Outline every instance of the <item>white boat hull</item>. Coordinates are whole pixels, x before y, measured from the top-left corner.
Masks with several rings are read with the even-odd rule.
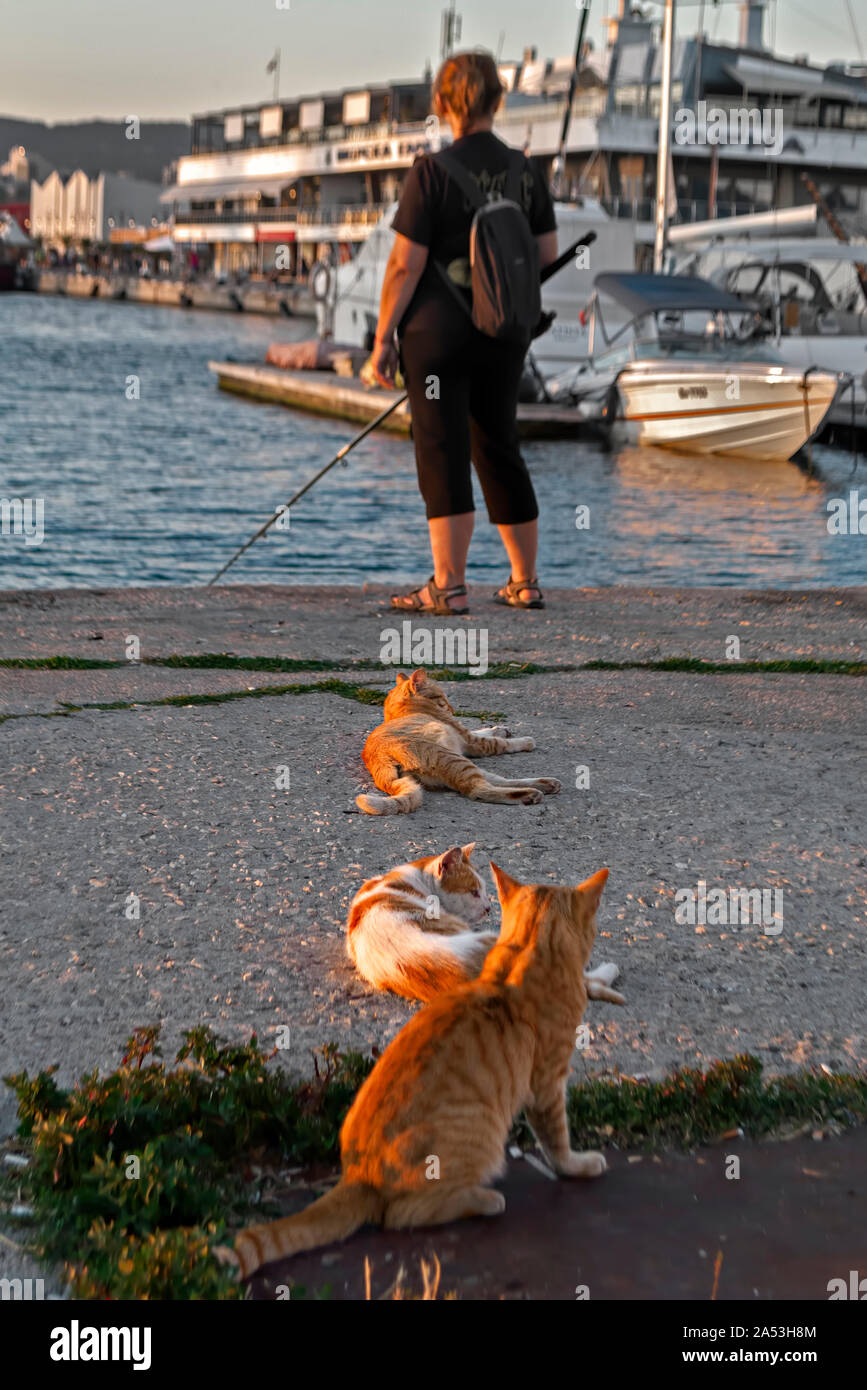
[[[629,365],[617,378],[623,418],[640,443],[689,452],[767,459],[788,459],[798,452],[819,429],[835,400],[839,379],[829,372],[814,372],[805,379],[798,371],[754,363],[735,363],[717,368],[659,360],[645,360]]]

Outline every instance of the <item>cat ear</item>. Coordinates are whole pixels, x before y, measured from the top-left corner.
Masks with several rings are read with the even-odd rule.
[[[427,682],[427,677],[426,672],[421,667],[412,672],[409,678],[409,683],[413,691],[416,692]]]
[[[598,908],[605,885],[609,876],[608,868],[603,868],[576,887],[575,892],[581,895],[589,907],[591,912],[595,912]]]
[[[490,865],[495,882],[499,899],[502,906],[519,889],[523,886],[520,882],[509,875],[491,860]]]
[[[462,847],[462,854],[464,859],[469,860],[475,847],[476,842],[472,842]]]
[[[451,867],[456,867],[461,861],[462,853],[459,847],[452,847],[440,856],[436,868],[437,874],[441,877],[446,870]]]
[[[400,685],[406,682],[407,678],[405,674],[398,672],[396,678],[396,685]]]

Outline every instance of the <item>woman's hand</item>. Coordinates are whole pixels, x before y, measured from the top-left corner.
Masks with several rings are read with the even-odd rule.
[[[377,380],[382,386],[388,389],[394,389],[395,374],[398,366],[398,353],[393,336],[389,339],[383,340],[375,340],[372,358],[372,367]]]

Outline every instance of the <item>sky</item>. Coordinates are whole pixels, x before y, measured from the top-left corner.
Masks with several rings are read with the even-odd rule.
[[[186,119],[193,113],[267,99],[273,88],[265,69],[276,48],[281,48],[281,96],[286,97],[391,79],[420,77],[427,58],[436,66],[440,47],[440,16],[447,0],[0,0],[0,114],[50,121],[124,117]],[[579,18],[575,0],[457,0],[464,24],[459,47],[486,46],[508,58],[519,58],[526,46],[536,45],[541,59],[572,52]],[[856,15],[861,46],[867,51],[867,6],[860,0],[773,0],[765,39],[776,31],[776,50],[791,57],[802,52],[818,63],[859,57],[848,13]],[[705,33],[724,41],[737,38],[738,5],[731,0],[704,0]],[[601,48],[603,15],[617,11],[616,0],[592,0],[587,35]],[[677,33],[695,33],[701,0],[678,0]],[[661,15],[660,4],[646,6]]]

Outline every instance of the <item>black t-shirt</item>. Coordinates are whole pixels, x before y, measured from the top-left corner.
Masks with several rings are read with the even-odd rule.
[[[469,258],[469,237],[475,209],[432,155],[420,156],[408,172],[392,224],[393,229],[410,240],[429,249],[429,260],[399,331],[414,330],[435,331],[452,323],[462,312],[431,260],[447,265]],[[462,162],[485,194],[505,195],[511,149],[491,132],[481,131],[463,137],[453,143],[449,152]],[[551,194],[537,166],[525,158],[521,182],[520,199],[534,236],[557,230]]]

